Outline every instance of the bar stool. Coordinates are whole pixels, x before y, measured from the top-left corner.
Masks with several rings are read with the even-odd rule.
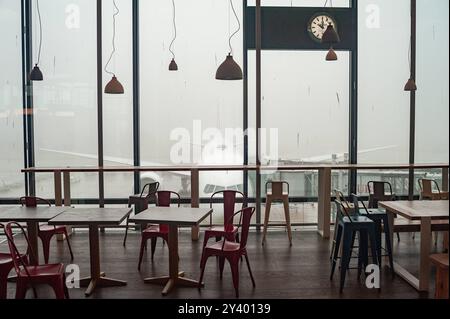
[[[344,205],[345,209],[351,214],[353,213],[354,208],[353,204],[348,202],[345,197],[341,190],[334,190],[335,195],[336,199],[337,200]],[[334,238],[333,238],[331,250],[330,255],[330,260],[333,260],[334,251],[336,246],[337,232],[337,228],[339,221],[340,215],[338,211],[337,211],[335,216],[334,229]],[[356,233],[353,237],[352,242],[352,250],[353,252],[353,248],[357,248],[358,247],[354,247],[355,238]]]
[[[129,196],[128,207],[132,207],[134,204],[134,211],[135,215],[147,209],[150,202],[156,203],[156,192],[158,191],[160,184],[158,181],[153,183],[149,183],[144,186],[141,193],[139,194]],[[126,222],[126,229],[124,238],[123,243],[125,247],[128,233],[129,219],[128,215]]]
[[[366,217],[357,215],[351,216],[341,202],[336,199],[337,212],[340,216],[337,227],[336,242],[332,264],[330,279],[331,281],[333,279],[341,242],[342,240],[342,255],[340,265],[340,292],[342,293],[345,281],[347,271],[350,263],[352,248],[352,242],[357,232],[359,234],[358,265],[358,279],[359,279],[363,269],[365,269],[368,264],[369,259],[368,255],[369,239],[373,263],[378,265],[378,261],[376,248],[375,223],[370,219]]]
[[[289,209],[289,183],[282,181],[270,181],[266,183],[266,202],[265,215],[263,235],[262,245],[264,246],[266,238],[267,230],[270,218],[270,212],[272,203],[280,201],[283,202],[286,224],[290,246],[292,246],[292,235],[290,218]],[[287,185],[287,192],[284,192],[283,187],[285,185]],[[272,185],[270,191],[268,189],[268,185]]]
[[[358,211],[360,215],[364,216],[372,220],[375,224],[375,232],[377,244],[377,251],[378,263],[381,268],[382,262],[382,256],[388,256],[391,269],[393,275],[395,274],[394,269],[393,257],[392,250],[392,241],[387,212],[385,210],[377,209],[368,209],[363,201],[359,199],[358,195],[352,194],[353,202],[354,207],[358,207]],[[384,229],[385,235],[385,243],[386,247],[387,255],[382,254],[383,247],[382,246],[382,235]],[[359,204],[360,202],[363,208],[361,210]]]

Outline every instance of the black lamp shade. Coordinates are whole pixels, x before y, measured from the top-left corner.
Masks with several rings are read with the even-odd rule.
[[[172,61],[170,63],[169,67],[169,71],[178,71],[178,66],[174,59],[172,59]]]
[[[124,89],[122,85],[117,79],[115,76],[113,76],[110,82],[106,85],[105,89],[105,93],[108,94],[124,94]]]
[[[216,79],[219,80],[242,80],[243,78],[243,73],[241,67],[234,61],[233,57],[230,53],[226,58],[226,59],[219,67],[216,73]]]
[[[37,64],[35,66],[30,73],[30,80],[33,81],[43,81],[43,75]]]
[[[330,24],[327,28],[323,35],[322,39],[322,43],[329,44],[339,43],[340,42],[340,38],[334,27]]]
[[[415,79],[410,78],[407,82],[404,89],[406,91],[417,91],[417,86],[414,80]]]

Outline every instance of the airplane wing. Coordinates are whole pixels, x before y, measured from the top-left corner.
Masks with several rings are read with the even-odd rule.
[[[42,151],[65,155],[73,156],[78,157],[90,159],[98,159],[98,156],[94,154],[74,152],[56,150],[41,148],[40,150]],[[134,162],[132,158],[127,158],[108,156],[104,156],[104,161],[124,165],[134,166]],[[158,167],[159,166],[163,167],[168,165],[166,164],[158,163],[147,161],[141,161],[141,166],[154,166]],[[177,171],[171,173],[186,176],[190,176],[190,172],[181,172]]]
[[[325,162],[336,161],[336,162],[345,160],[345,156],[349,153],[339,153],[337,154],[330,154],[315,156],[316,157],[303,158],[299,160],[300,162],[313,163],[318,163]],[[390,146],[386,146],[368,149],[358,151],[358,154],[363,154],[370,153],[383,150],[392,149],[397,147],[397,145],[388,145]]]

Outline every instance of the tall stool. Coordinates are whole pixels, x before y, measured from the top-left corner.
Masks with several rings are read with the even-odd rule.
[[[372,220],[375,224],[375,229],[377,245],[376,244],[377,250],[378,263],[381,268],[382,262],[382,249],[383,251],[382,243],[382,234],[384,229],[385,235],[385,242],[387,255],[389,259],[390,267],[391,271],[394,276],[394,267],[392,249],[392,240],[389,225],[387,212],[385,210],[377,209],[368,209],[363,201],[359,199],[358,195],[352,194],[353,202],[354,207],[358,207],[358,211],[360,215],[364,216]],[[363,208],[361,210],[359,204],[361,203]]]
[[[365,269],[368,264],[369,259],[368,255],[369,239],[373,263],[378,265],[378,260],[376,248],[375,223],[370,219],[366,217],[357,215],[351,216],[341,202],[336,200],[337,211],[340,216],[337,227],[336,242],[332,264],[330,279],[331,281],[334,275],[336,264],[339,256],[340,245],[342,241],[342,255],[340,265],[340,292],[343,291],[346,275],[350,263],[352,248],[352,243],[355,233],[359,233],[358,266],[358,277],[359,279],[363,269]]]
[[[273,202],[281,201],[284,205],[284,208],[286,224],[290,246],[292,246],[292,235],[290,218],[289,209],[289,183],[282,181],[271,181],[266,183],[266,203],[264,225],[262,245],[266,244],[265,243],[268,225],[269,223],[271,206]],[[287,193],[283,189],[283,185],[287,185]],[[268,186],[271,185],[270,192]]]
[[[354,209],[354,208],[353,204],[348,202],[345,197],[342,191],[336,189],[334,191],[336,199],[337,200],[344,205],[345,209],[350,213],[353,213]],[[337,210],[335,217],[334,228],[332,245],[330,253],[330,260],[333,260],[334,251],[336,246],[337,231],[340,215]],[[355,240],[355,238],[353,238],[352,242],[353,244]],[[354,248],[352,243],[352,250]]]
[[[149,183],[144,186],[140,194],[134,195],[129,196],[128,207],[132,207],[134,204],[134,211],[135,215],[147,209],[150,202],[152,203],[156,203],[156,192],[158,191],[160,184],[158,181],[153,183]],[[123,243],[125,247],[128,233],[129,219],[128,215],[126,222],[126,229],[124,238]],[[142,230],[146,228],[147,227],[143,227]]]

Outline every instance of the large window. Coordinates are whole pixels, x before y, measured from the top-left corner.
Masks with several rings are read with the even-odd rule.
[[[88,0],[39,0],[42,21],[43,39],[40,66],[44,76],[44,82],[33,82],[34,90],[34,125],[36,166],[41,167],[88,166],[97,166],[97,127],[96,50],[96,18],[95,2]],[[72,197],[77,198],[83,198],[98,197],[98,174],[73,174],[71,183]],[[37,195],[43,197],[53,197],[53,174],[36,174],[36,181],[37,185],[36,190]],[[36,5],[37,1],[33,1],[33,61],[37,61],[39,41],[39,23]]]
[[[225,0],[175,1],[177,17],[173,16],[172,0],[139,1],[140,70],[140,152],[141,166],[197,164],[222,165],[243,163],[245,151],[243,134],[244,116],[244,81],[220,81],[215,79],[216,71],[230,50],[228,39],[238,27],[230,2]],[[91,0],[39,0],[42,23],[42,50],[39,58],[41,24],[37,8],[38,1],[32,0],[32,59],[43,71],[45,81],[32,83],[35,162],[36,167],[98,166],[96,2]],[[351,69],[351,53],[338,51],[338,62],[325,62],[325,51],[263,50],[262,55],[262,163],[267,164],[286,164],[349,163]],[[409,162],[410,140],[410,94],[402,89],[410,75],[411,53],[410,28],[410,0],[358,0],[358,164],[404,164]],[[417,0],[417,90],[415,155],[417,163],[445,163],[449,161],[448,81],[449,61],[448,0]],[[113,16],[115,12],[115,51],[103,76],[103,90],[114,72],[126,90],[124,95],[103,95],[103,149],[105,166],[133,165],[133,61],[132,0],[116,0],[118,13],[111,0],[102,2],[103,38],[102,69],[108,61],[113,48]],[[23,131],[21,2],[0,0],[0,27],[5,30],[2,45],[3,58],[0,79],[0,149],[0,198],[16,197],[24,194],[22,167],[24,162]],[[290,182],[291,197],[302,200],[317,197],[318,175],[315,171],[293,172],[274,171],[262,176],[262,193],[266,181],[280,179]],[[200,177],[200,197],[207,198],[216,191],[226,189],[244,190],[243,172],[201,172]],[[357,193],[366,194],[368,180],[384,180],[393,184],[396,195],[407,195],[410,175],[407,170],[377,171],[358,170]],[[248,157],[250,165],[256,162],[255,50],[248,51]],[[158,180],[162,188],[176,191],[186,198],[190,197],[190,172],[151,173],[141,173],[142,184]],[[105,194],[107,198],[127,198],[133,191],[133,173],[105,173]],[[73,173],[71,178],[72,198],[98,198],[98,173]],[[350,8],[352,1],[280,0],[262,0],[262,6],[331,7]],[[234,60],[242,67],[244,63],[243,31],[243,1],[233,0],[241,28],[231,42]],[[37,196],[53,198],[53,174],[36,174]],[[348,172],[333,172],[333,187],[348,192]],[[425,175],[440,180],[441,170],[416,171],[416,179]],[[255,197],[256,175],[251,171],[248,181],[249,196]],[[179,71],[168,71],[172,55],[171,48]],[[247,0],[248,6],[255,6],[255,0]]]
[[[21,9],[19,1],[0,0],[0,29],[8,32],[2,32],[2,41],[0,42],[1,60],[0,85],[0,178],[0,197],[6,198],[20,196],[24,194],[24,179],[20,171],[23,166],[23,155],[22,96],[21,35]]]
[[[132,2],[128,0],[116,0],[117,9],[113,6],[113,1],[103,1],[102,21],[103,25],[103,67],[107,64],[113,50],[113,14],[117,13],[115,31],[116,31],[115,44],[116,50],[106,70],[115,73],[124,88],[124,95],[118,95],[104,94],[103,99],[104,161],[104,166],[126,166],[133,165],[133,82],[132,77],[133,73],[132,56]],[[134,193],[133,186],[133,173],[111,173],[105,175],[105,197],[110,198],[125,198]],[[104,87],[111,79],[111,75],[104,71],[103,76]]]
[[[358,0],[359,17],[358,32],[359,69],[358,80],[358,162],[376,164],[383,163],[404,164],[409,162],[409,138],[410,96],[408,92],[404,92],[404,85],[409,77],[410,27],[410,0]],[[399,195],[407,194],[407,182],[408,172],[381,172],[377,174],[373,172],[358,171],[358,190],[362,193],[367,193],[366,184],[369,180],[386,180],[400,186],[394,191]]]
[[[449,30],[448,26],[449,16],[449,1],[443,0],[417,0],[417,83],[418,87],[416,109],[416,163],[448,163],[449,159],[449,46]]]
[[[172,56],[169,49],[174,34],[171,0],[140,1],[141,83],[141,165],[214,164],[243,164],[243,152],[242,137],[228,139],[226,132],[237,129],[242,132],[243,122],[242,115],[243,81],[220,81],[215,79],[216,71],[229,52],[228,37],[239,27],[227,0],[176,1],[177,38],[173,47],[179,70],[175,72],[168,69]],[[209,197],[214,190],[242,188],[243,180],[241,172],[221,172],[219,173],[202,173],[200,177],[200,197]],[[179,192],[184,196],[189,196],[190,192],[189,172],[184,173],[175,173],[141,174],[142,182],[157,180],[162,183],[161,187]],[[232,40],[234,60],[242,66],[242,29]],[[242,2],[234,1],[236,12],[242,25]]]
[[[349,74],[350,54],[346,52],[339,52],[339,61],[332,63],[325,61],[326,52],[290,51],[263,51],[262,56],[262,126],[265,130],[261,134],[264,141],[261,161],[265,164],[272,164],[284,165],[289,164],[348,163],[349,105]],[[307,196],[311,197],[317,195],[317,176],[311,176],[310,172],[296,174],[292,173],[276,173],[277,177],[268,175],[266,179],[282,178],[291,182],[292,196]],[[249,52],[249,88],[255,87],[255,52]],[[250,94],[250,116],[251,127],[255,126],[255,96]],[[253,147],[250,152],[250,162],[255,162],[255,151]],[[276,146],[270,141],[277,141]],[[276,139],[271,138],[275,133]]]

